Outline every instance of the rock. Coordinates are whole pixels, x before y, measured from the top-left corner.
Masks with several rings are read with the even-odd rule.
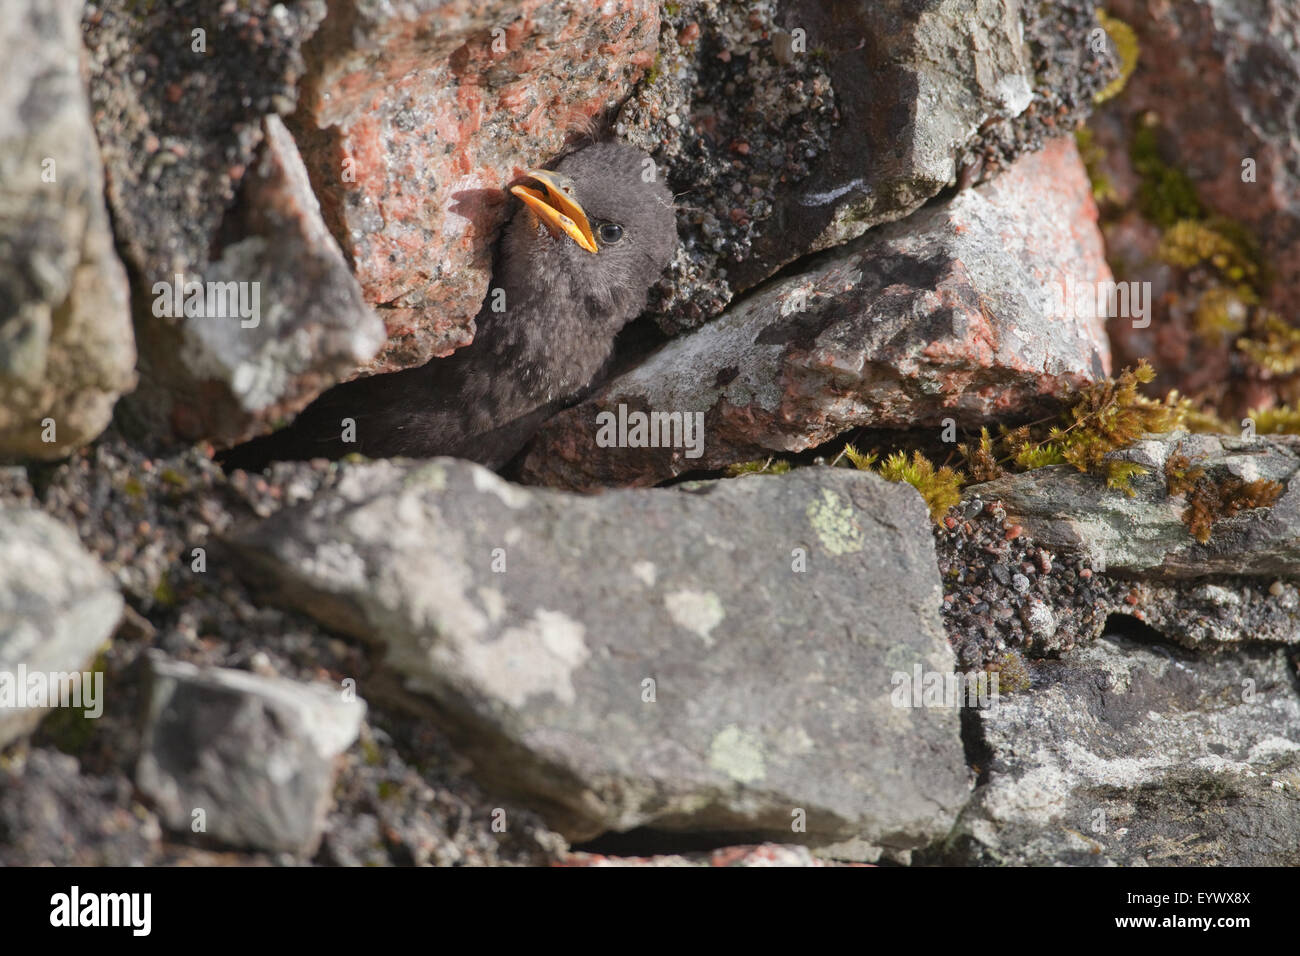
[[[1055,660],[1033,665],[1033,691],[1003,696],[993,709],[976,711],[987,757],[979,763],[987,774],[961,818],[942,858],[947,863],[1017,865],[1221,866],[1294,865],[1300,860],[1300,708],[1285,651],[1257,649],[1201,658],[1120,638],[1105,638]]]
[[[853,839],[904,851],[942,836],[969,791],[956,709],[891,706],[897,674],[952,673],[953,660],[939,623],[940,592],[927,513],[915,491],[859,471],[816,469],[648,492],[615,492],[593,498],[516,487],[470,463],[439,459],[421,466],[388,462],[349,467],[336,489],[235,536],[231,543],[250,578],[274,588],[275,598],[385,648],[384,661],[401,683],[382,696],[416,708],[426,696],[457,730],[480,775],[507,791],[516,791],[572,841],[643,826],[667,830],[723,831],[813,846]]]
[[[699,326],[722,310],[733,294],[744,291],[804,254],[848,241],[874,226],[906,216],[948,185],[977,183],[1076,123],[1091,107],[1091,95],[1114,75],[1109,53],[1094,54],[1086,40],[1096,25],[1092,0],[1048,4],[917,4],[901,0],[796,0],[739,4],[691,0],[667,5],[654,68],[613,122],[615,131],[654,154],[679,197],[679,221],[684,243],[651,311],[668,333]]]
[[[1133,480],[1134,498],[1106,487],[1105,481],[1067,466],[1051,466],[966,488],[966,496],[1000,500],[1010,519],[1020,523],[1041,545],[1087,553],[1098,570],[1138,573],[1156,578],[1187,579],[1215,575],[1262,575],[1286,577],[1300,576],[1300,484],[1290,481],[1300,466],[1300,437],[1272,436],[1248,439],[1177,432],[1150,436],[1114,456],[1143,465],[1149,473]],[[1272,507],[1247,510],[1215,522],[1209,542],[1199,545],[1182,519],[1187,496],[1169,496],[1163,469],[1169,454],[1183,453],[1212,479],[1235,477],[1248,482],[1263,479],[1281,482],[1287,487]]]
[[[295,144],[277,115],[264,120],[264,141],[258,157],[243,179],[240,205],[227,224],[237,221],[238,240],[227,244],[203,276],[210,283],[247,283],[254,294],[251,310],[177,318],[155,315],[160,298],[174,301],[176,281],[166,276],[150,301],[155,307],[139,322],[146,376],[132,406],[136,420],[148,420],[151,434],[173,433],[230,444],[270,429],[302,409],[325,388],[344,378],[379,350],[385,339],[383,324],[368,306],[335,241],[326,230]]]
[[[141,388],[124,407],[124,419],[140,438],[231,444],[270,430],[371,357],[384,341],[382,324],[365,303],[339,247],[325,226],[295,146],[276,115],[293,111],[302,65],[301,46],[326,13],[323,0],[288,5],[259,0],[211,9],[199,0],[143,5],[123,0],[107,0],[86,10],[86,39],[95,125],[108,173],[108,195],[119,245],[132,268],[135,322],[141,347]],[[205,283],[205,314],[179,314],[173,305],[185,283]],[[238,306],[227,296],[238,289]]]
[[[1040,153],[1028,154],[998,179],[873,232],[796,275],[773,281],[700,331],[674,340],[638,367],[607,384],[596,395],[545,424],[522,463],[524,481],[575,489],[652,484],[689,470],[714,469],[749,458],[802,451],[862,426],[909,427],[939,425],[948,418],[969,426],[1034,410],[1109,372],[1109,350],[1098,314],[1055,313],[1049,293],[1109,279],[1089,186],[1072,140],[1056,139]],[[629,411],[703,413],[704,450],[660,447],[602,447],[597,415],[620,415],[621,405]]]
[[[135,348],[131,329],[126,276],[115,254],[103,198],[103,173],[78,68],[80,0],[5,0],[0,6],[0,44],[23,54],[7,56],[0,70],[0,459],[58,459],[95,438],[108,425],[116,399],[135,385]]]
[[[152,663],[152,681],[137,780],[141,792],[156,805],[165,826],[176,833],[203,833],[229,844],[311,856],[319,842],[335,773],[335,759],[356,740],[366,709],[362,700],[345,701],[340,690],[221,668],[207,668],[156,658]]]
[[[508,212],[504,187],[527,169],[549,161],[592,119],[617,105],[654,58],[659,6],[650,0],[612,0],[598,4],[529,0],[426,0],[411,5],[374,0],[338,0],[308,50],[310,65],[294,126],[327,218],[354,266],[368,301],[379,306],[388,328],[389,345],[368,370],[389,371],[421,364],[468,342],[491,273],[491,245]]]
[[[102,714],[104,702],[102,672],[97,679],[82,676],[93,658],[113,633],[123,609],[123,601],[109,574],[84,550],[73,533],[45,515],[25,507],[0,505],[0,749],[37,726],[56,693],[59,706],[70,706],[92,720]]]
[[[76,759],[56,751],[39,749],[17,754],[0,769],[0,831],[6,838],[0,842],[0,866],[135,866],[158,862],[162,833],[156,817],[135,799],[129,779],[120,773],[99,775],[83,774]]]
[[[757,845],[727,847],[707,853],[671,854],[660,854],[649,857],[615,856],[584,852],[568,853],[557,865],[571,867],[642,867],[665,868],[692,867],[822,867],[835,864],[817,858],[805,847],[793,845],[763,844]]]

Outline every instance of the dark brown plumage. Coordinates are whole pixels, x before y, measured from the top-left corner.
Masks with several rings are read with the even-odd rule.
[[[410,370],[353,381],[329,390],[301,413],[290,427],[229,450],[220,457],[227,468],[259,469],[271,460],[339,457],[355,451],[369,457],[454,455],[499,468],[518,452],[546,417],[575,399],[596,377],[609,358],[617,332],[643,309],[649,287],[671,259],[677,241],[671,194],[651,173],[650,158],[639,149],[616,143],[599,143],[565,157],[553,173],[532,173],[540,187],[513,190],[525,201],[505,230],[491,287],[504,289],[504,310],[493,312],[494,294],[490,292],[480,312],[474,342],[449,356]],[[356,442],[342,442],[343,419],[354,419]]]

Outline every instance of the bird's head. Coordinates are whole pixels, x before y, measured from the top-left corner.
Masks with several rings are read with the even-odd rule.
[[[525,263],[525,275],[520,277],[541,300],[568,302],[577,308],[589,302],[611,319],[628,320],[643,308],[647,291],[671,259],[678,241],[671,195],[649,155],[634,147],[611,142],[594,144],[566,156],[554,170],[532,170],[510,191],[525,204],[511,224],[505,239],[508,260]]]

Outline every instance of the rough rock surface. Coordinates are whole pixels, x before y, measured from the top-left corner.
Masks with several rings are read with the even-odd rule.
[[[944,834],[968,790],[955,709],[897,708],[890,704],[891,676],[914,668],[950,674],[953,660],[939,626],[939,591],[925,509],[914,491],[864,473],[819,471],[591,498],[517,488],[476,466],[443,458],[422,466],[379,463],[351,469],[336,490],[264,523],[233,541],[251,577],[273,583],[279,598],[385,648],[385,663],[400,676],[404,692],[430,696],[463,729],[477,772],[528,794],[562,833],[577,838],[636,827],[742,832],[778,841],[823,844],[851,839],[905,850]],[[806,834],[791,829],[799,809],[806,815]]]
[[[44,514],[22,506],[0,505],[0,679],[15,695],[26,690],[17,683],[20,674],[62,675],[84,671],[113,632],[123,610],[123,601],[107,571],[81,547],[73,533]],[[0,748],[32,729],[48,710],[24,694],[22,699],[0,700]],[[81,694],[94,691],[88,686]]]
[[[975,712],[985,753],[978,761],[982,779],[941,857],[944,862],[1014,865],[1192,865],[1196,866],[1293,865],[1300,861],[1300,697],[1295,692],[1295,670],[1281,650],[1246,650],[1206,658],[1121,638],[1105,638],[1056,660],[1033,664],[1033,690],[1002,697],[995,708]]]
[[[164,824],[171,830],[203,832],[230,844],[309,855],[317,847],[330,801],[338,756],[356,740],[365,712],[365,703],[337,688],[303,684],[226,669],[203,669],[159,657],[152,662],[152,678],[137,781],[142,793],[155,804]]]
[[[1131,482],[1136,494],[1131,498],[1106,487],[1105,481],[1066,466],[1053,466],[968,487],[967,495],[1000,500],[1009,517],[1020,524],[1043,546],[1087,552],[1096,568],[1107,571],[1138,572],[1157,578],[1187,579],[1212,575],[1300,576],[1300,482],[1291,481],[1300,465],[1300,438],[1285,436],[1243,438],[1175,432],[1146,438],[1115,454],[1116,458],[1137,463],[1149,472]],[[1215,522],[1209,541],[1203,546],[1192,537],[1182,519],[1187,497],[1168,495],[1164,470],[1169,455],[1182,453],[1212,478],[1233,477],[1249,482],[1265,478],[1287,486],[1272,507],[1247,510]]]
[[[576,489],[653,484],[688,470],[711,469],[762,455],[803,451],[858,426],[935,426],[948,417],[966,425],[1028,412],[1109,371],[1109,349],[1098,313],[1060,315],[1049,302],[1051,290],[1109,279],[1089,185],[1072,140],[1062,138],[1021,159],[1001,177],[863,237],[801,272],[770,283],[703,329],[673,341],[639,366],[609,383],[590,399],[550,420],[533,443],[522,465],[524,481]],[[597,414],[622,407],[649,412],[703,412],[705,425],[703,455],[687,459],[685,447],[598,447]]]
[[[141,345],[141,388],[125,405],[134,432],[165,441],[206,438],[226,445],[269,430],[370,358],[384,341],[383,326],[364,301],[338,245],[327,230],[295,146],[276,115],[293,111],[302,67],[301,46],[326,13],[322,0],[286,5],[263,0],[210,8],[197,0],[160,4],[106,0],[87,9],[85,20],[93,117],[106,167],[115,234],[131,272],[137,335]],[[244,292],[257,303],[257,318],[208,294],[206,301],[217,314],[168,313],[159,283],[171,286],[179,275],[183,283],[244,283]]]
[[[683,247],[650,308],[661,327],[671,333],[698,326],[720,312],[730,299],[803,254],[849,240],[873,226],[908,214],[948,185],[976,183],[1088,114],[1092,93],[1107,82],[1113,68],[1108,52],[1092,53],[1086,37],[1096,26],[1092,0],[1036,4],[829,0],[735,3],[689,0],[665,5],[654,69],[619,112],[613,130],[654,154],[678,197]]]
[[[96,437],[107,426],[117,397],[134,386],[135,347],[130,319],[126,276],[115,254],[104,203],[102,168],[79,71],[81,0],[6,0],[0,7],[0,46],[9,52],[0,68],[0,458],[57,459]]]
[[[401,4],[369,0],[334,0],[324,24],[307,49],[309,68],[294,125],[327,219],[354,266],[368,301],[379,307],[389,330],[389,344],[369,370],[388,371],[417,365],[469,342],[491,271],[491,245],[508,212],[504,187],[527,169],[549,161],[596,117],[616,106],[654,58],[659,8],[652,0],[563,0],[430,0]]]
[[[131,404],[134,420],[148,422],[150,434],[169,434],[230,444],[270,429],[301,409],[327,387],[344,378],[380,349],[385,339],[384,326],[367,304],[339,249],[325,227],[295,144],[277,115],[265,118],[263,146],[242,181],[240,206],[228,216],[225,226],[240,238],[227,243],[202,276],[211,283],[251,283],[256,309],[238,310],[232,305],[217,315],[156,316],[159,295],[151,295],[146,315],[139,316],[144,370],[140,389]],[[174,280],[167,275],[160,295],[174,300]]]

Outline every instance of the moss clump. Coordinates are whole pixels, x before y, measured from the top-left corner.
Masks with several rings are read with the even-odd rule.
[[[980,482],[995,480],[1003,475],[1004,471],[997,460],[992,440],[987,427],[981,427],[979,443],[973,447],[966,444],[959,444],[958,450],[965,460],[973,480]]]
[[[173,607],[177,600],[177,596],[166,572],[164,572],[155,586],[152,597],[155,603],[162,607]]]
[[[1110,38],[1120,62],[1120,75],[1105,87],[1093,95],[1094,104],[1101,104],[1115,97],[1123,90],[1136,67],[1140,53],[1140,47],[1135,31],[1126,23],[1098,9],[1097,20]]]
[[[1167,493],[1171,496],[1188,493],[1193,489],[1196,483],[1206,475],[1202,468],[1193,466],[1189,458],[1180,452],[1170,455],[1166,461],[1165,470]]]
[[[1264,479],[1248,482],[1234,476],[1216,480],[1201,477],[1188,494],[1187,505],[1181,519],[1199,543],[1206,544],[1209,540],[1215,523],[1245,510],[1273,507],[1285,487],[1279,482]]]
[[[146,490],[143,484],[138,478],[131,476],[124,481],[122,488],[123,492],[129,497],[136,500],[143,498],[146,494]]]
[[[1125,369],[1118,378],[1111,378],[1083,387],[1077,401],[1065,417],[1065,424],[1052,424],[1044,435],[1028,425],[1004,432],[1003,442],[1018,467],[1028,470],[1052,464],[1070,464],[1080,471],[1098,474],[1105,478],[1109,487],[1133,495],[1130,480],[1146,471],[1132,462],[1108,460],[1107,456],[1129,445],[1143,434],[1168,432],[1182,426],[1188,406],[1171,394],[1163,400],[1152,399],[1140,394],[1139,387],[1154,380],[1155,372],[1144,359],[1135,368]]]
[[[1179,220],[1167,229],[1162,237],[1157,253],[1162,260],[1179,268],[1190,269],[1202,266],[1212,267],[1222,279],[1236,287],[1238,294],[1250,300],[1251,304],[1258,299],[1255,293],[1262,280],[1259,250],[1254,240],[1229,221],[1217,218],[1205,221]]]
[[[1159,150],[1156,119],[1148,113],[1138,125],[1130,142],[1130,158],[1134,169],[1141,178],[1138,194],[1139,209],[1145,218],[1164,229],[1169,229],[1181,220],[1198,220],[1204,218],[1204,208],[1198,199],[1195,187],[1187,175],[1164,161]]]
[[[1300,409],[1294,409],[1287,405],[1283,405],[1269,410],[1251,410],[1247,416],[1254,421],[1257,434],[1300,434]]]
[[[727,466],[725,472],[727,476],[732,478],[750,474],[785,474],[791,470],[791,462],[770,457],[764,460],[760,459],[737,463]]]
[[[1105,150],[1096,144],[1092,130],[1085,125],[1075,130],[1076,144],[1091,186],[1093,198],[1099,204],[1118,200],[1118,195],[1110,179],[1102,170],[1106,155]]]
[[[1215,523],[1245,510],[1273,506],[1285,487],[1279,482],[1264,479],[1248,482],[1231,475],[1215,479],[1209,478],[1203,468],[1195,465],[1186,455],[1179,452],[1169,456],[1165,465],[1166,486],[1169,496],[1187,495],[1187,504],[1180,518],[1199,543],[1206,544],[1209,540]]]
[[[1241,338],[1235,344],[1252,362],[1275,375],[1288,376],[1300,371],[1300,329],[1290,326],[1274,313],[1269,312],[1262,315],[1260,337]]]
[[[874,452],[863,454],[850,445],[845,447],[845,455],[856,469],[870,471],[889,481],[910,483],[921,495],[928,507],[933,521],[940,522],[949,509],[961,502],[961,486],[965,483],[965,475],[945,465],[937,468],[932,462],[918,451],[913,451],[910,459],[905,452],[899,451],[888,456],[877,469],[873,467],[878,457]]]
[[[1029,689],[1032,685],[1032,679],[1027,666],[1021,654],[1013,650],[1001,656],[990,668],[998,674],[998,688],[999,694],[1008,693],[1014,693]]]

